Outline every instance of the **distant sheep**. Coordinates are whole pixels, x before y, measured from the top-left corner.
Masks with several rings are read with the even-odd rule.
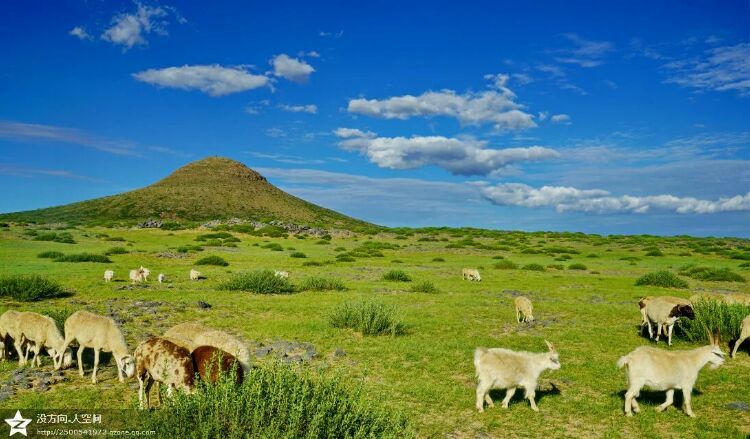
[[[738,339],[735,344],[730,357],[734,358],[737,351],[740,346],[746,339],[750,338],[750,314],[743,319],[741,326],[741,333]]]
[[[243,368],[239,361],[232,355],[222,350],[212,346],[198,346],[191,354],[193,361],[195,370],[203,381],[214,383],[217,382],[221,374],[234,374],[234,379],[238,384],[242,382],[243,378]]]
[[[160,284],[165,282],[166,280],[166,275],[164,273],[160,273],[157,278]]]
[[[280,278],[287,279],[289,278],[289,273],[286,271],[275,271],[274,274],[275,276]]]
[[[143,273],[141,269],[136,269],[138,270],[130,270],[129,274],[129,278],[132,284],[133,283],[137,283],[144,282],[145,278],[144,279]]]
[[[672,336],[673,326],[679,317],[686,317],[692,319],[694,318],[693,308],[689,305],[676,304],[668,301],[656,300],[650,300],[644,307],[646,315],[649,321],[653,321],[657,325],[655,339],[658,344],[662,329],[666,327],[668,332],[668,345],[672,346]],[[650,338],[654,338],[650,323],[648,326]]]
[[[476,281],[478,282],[481,281],[481,277],[479,271],[476,269],[463,268],[465,269],[462,269],[462,276],[463,280]]]
[[[545,370],[560,370],[559,356],[553,344],[545,340],[549,351],[544,353],[519,352],[500,348],[477,348],[474,353],[474,362],[478,384],[476,390],[476,408],[480,413],[484,411],[485,400],[490,407],[495,405],[489,394],[491,389],[507,389],[505,397],[502,402],[502,407],[507,408],[510,401],[518,387],[524,387],[526,396],[533,411],[539,411],[535,401],[535,392],[539,376]]]
[[[105,282],[109,282],[113,280],[115,274],[113,270],[105,270],[104,274],[104,278]]]
[[[41,360],[39,356],[42,347],[46,348],[49,354],[53,359],[55,369],[71,367],[72,363],[72,351],[70,348],[62,349],[64,339],[57,326],[56,322],[50,317],[33,312],[21,312],[18,317],[18,327],[24,339],[29,343],[28,348],[24,356],[24,364],[28,359],[28,353],[33,348],[34,356],[31,361],[31,365],[41,366]]]
[[[142,274],[143,279],[146,283],[148,280],[148,276],[150,275],[151,271],[148,269],[142,266],[141,266],[139,270]]]
[[[675,351],[669,351],[647,346],[641,346],[619,359],[617,363],[618,369],[627,366],[628,389],[625,395],[624,410],[626,416],[632,416],[633,412],[638,413],[640,409],[636,400],[642,387],[646,386],[656,390],[666,390],[666,401],[657,407],[657,411],[663,411],[673,404],[674,389],[681,389],[683,394],[684,406],[685,413],[691,417],[695,417],[691,405],[692,390],[699,372],[709,362],[714,369],[724,363],[724,354],[721,350],[718,334],[714,337],[709,334],[710,345],[691,350]]]
[[[533,312],[533,308],[531,300],[523,296],[518,296],[520,297],[515,298],[514,303],[517,321],[519,324],[522,320],[525,323],[529,323],[534,321]],[[523,316],[523,319],[520,317]]]
[[[145,399],[145,408],[149,408],[150,404],[149,392],[154,382],[159,386],[163,382],[167,387],[167,394],[171,397],[174,389],[180,389],[187,393],[192,393],[194,388],[194,379],[195,371],[193,361],[189,350],[163,338],[157,337],[151,337],[138,345],[134,353],[136,375],[139,382],[139,398],[140,408],[143,409]],[[157,386],[157,394],[161,397]]]
[[[201,277],[201,273],[198,271],[194,269],[191,269],[189,276],[190,280],[195,281],[199,280]]]
[[[82,310],[74,313],[67,319],[64,326],[65,332],[65,340],[62,350],[64,351],[75,339],[79,345],[77,355],[80,376],[84,376],[82,356],[84,349],[88,347],[94,349],[94,363],[92,375],[92,383],[97,383],[97,372],[100,351],[112,352],[117,365],[119,382],[124,382],[126,377],[132,377],[135,370],[134,360],[129,353],[125,338],[113,319]]]
[[[212,346],[222,350],[234,356],[241,364],[244,372],[248,373],[251,368],[250,354],[246,344],[238,337],[223,331],[212,329],[195,322],[188,322],[174,326],[164,333],[164,337],[192,351],[201,346]]]

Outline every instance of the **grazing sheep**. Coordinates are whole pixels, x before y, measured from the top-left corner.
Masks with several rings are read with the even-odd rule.
[[[19,364],[24,364],[23,345],[24,342],[22,334],[19,327],[21,312],[9,310],[0,315],[0,339],[2,339],[3,347],[0,358],[4,359],[9,358],[9,347],[12,342],[19,357]]]
[[[166,275],[162,273],[160,273],[157,278],[160,284],[165,282],[166,280]]]
[[[223,331],[212,329],[195,322],[187,322],[174,326],[164,333],[164,337],[192,351],[201,346],[212,346],[228,353],[235,357],[241,364],[244,372],[249,373],[251,366],[250,353],[245,343],[238,337]]]
[[[113,280],[115,274],[113,270],[109,270],[109,269],[104,271],[104,278],[105,282],[109,282]]]
[[[695,317],[691,306],[687,305],[675,304],[668,301],[656,300],[650,300],[644,307],[647,318],[655,323],[657,327],[656,335],[655,339],[657,343],[664,327],[666,327],[668,332],[668,345],[671,346],[672,335],[673,327],[678,318],[683,316],[692,319]],[[648,326],[650,338],[654,338],[650,323]]]
[[[462,276],[463,280],[476,281],[481,281],[481,277],[479,271],[476,269],[463,268],[465,269],[462,269]]]
[[[194,269],[191,269],[189,276],[190,280],[195,281],[199,280],[201,276],[201,273],[198,271]]]
[[[140,269],[137,270],[130,270],[129,275],[129,277],[131,281],[131,283],[139,283],[144,281],[143,271]]]
[[[750,314],[743,319],[741,326],[741,333],[738,339],[735,344],[733,349],[731,353],[731,357],[734,358],[737,351],[739,347],[746,339],[750,338]]]
[[[502,402],[502,407],[507,408],[508,404],[518,387],[523,387],[525,391],[525,397],[529,400],[532,410],[539,411],[535,401],[535,391],[540,373],[548,369],[553,370],[561,369],[559,356],[552,343],[545,341],[550,351],[543,353],[520,352],[499,348],[477,348],[474,353],[474,362],[478,384],[476,390],[476,408],[480,413],[484,411],[483,405],[485,401],[491,406],[495,405],[489,394],[491,389],[506,389],[506,395]]]
[[[72,363],[72,350],[69,348],[61,349],[64,339],[57,326],[56,322],[50,317],[33,312],[21,312],[18,317],[18,328],[24,339],[29,342],[23,361],[24,364],[28,359],[28,353],[33,348],[34,356],[31,361],[31,365],[41,366],[41,360],[39,356],[42,347],[46,348],[49,354],[53,359],[55,369],[71,367]]]
[[[201,379],[212,383],[216,383],[222,373],[227,374],[234,374],[235,381],[239,384],[243,381],[243,369],[240,363],[234,356],[222,350],[212,346],[198,346],[191,354],[193,361],[195,370],[199,375]]]
[[[151,337],[145,341],[139,344],[134,353],[136,374],[139,384],[139,398],[140,408],[144,409],[144,398],[146,409],[150,406],[149,392],[153,383],[157,381],[157,392],[161,403],[161,398],[158,386],[163,382],[167,387],[167,393],[170,398],[175,387],[189,393],[193,393],[195,371],[192,358],[188,350],[168,340],[158,337]]]
[[[669,351],[647,346],[641,346],[619,359],[617,363],[618,369],[627,366],[626,372],[629,385],[625,395],[624,410],[626,416],[632,416],[633,412],[639,413],[640,409],[636,400],[642,387],[646,386],[656,390],[666,390],[666,401],[657,407],[657,411],[663,411],[673,404],[674,389],[682,389],[685,413],[691,417],[695,417],[691,405],[691,394],[699,372],[706,364],[710,363],[712,369],[724,363],[724,354],[721,349],[718,333],[715,338],[709,333],[710,344],[693,350]]]
[[[685,305],[692,306],[691,300],[683,299],[678,297],[672,296],[645,296],[640,299],[639,302],[640,311],[642,316],[641,329],[641,334],[644,327],[648,326],[649,332],[651,334],[650,322],[646,314],[646,304],[654,300],[658,300],[667,302],[672,303],[678,305]]]
[[[274,274],[275,276],[280,278],[287,279],[289,278],[289,273],[286,271],[275,271]]]
[[[151,271],[148,269],[142,266],[141,266],[139,270],[142,273],[143,281],[147,282],[148,280],[148,276],[150,275]]]
[[[82,356],[84,349],[89,347],[94,349],[94,363],[92,377],[92,383],[97,383],[97,372],[100,351],[112,352],[117,365],[119,382],[124,382],[126,377],[132,377],[135,370],[134,360],[129,354],[125,338],[113,319],[82,310],[74,313],[67,319],[64,326],[65,334],[65,341],[61,350],[64,351],[71,344],[73,340],[77,340],[79,347],[77,355],[80,376],[84,376]]]
[[[520,297],[515,298],[514,302],[517,321],[519,324],[522,320],[525,323],[529,323],[534,321],[533,312],[533,308],[531,300],[523,296],[518,296]],[[521,315],[523,315],[523,319],[521,319]]]

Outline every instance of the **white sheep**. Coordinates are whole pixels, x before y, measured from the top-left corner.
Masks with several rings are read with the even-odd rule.
[[[104,271],[104,278],[105,282],[109,282],[113,280],[115,274],[113,270],[109,270],[109,269]]]
[[[64,339],[57,326],[56,322],[50,317],[33,312],[21,312],[18,317],[18,328],[24,339],[29,343],[26,350],[23,363],[27,362],[29,350],[33,349],[34,355],[31,361],[31,365],[41,366],[41,360],[39,356],[42,347],[46,348],[48,352],[53,359],[55,369],[66,368],[72,364],[72,351],[70,348],[62,349]]]
[[[692,306],[691,300],[689,300],[673,296],[644,296],[639,301],[639,306],[642,318],[641,325],[641,333],[643,332],[643,328],[647,325],[650,334],[652,333],[649,319],[646,313],[646,305],[653,300],[657,300],[675,304],[676,305],[685,305]]]
[[[523,296],[518,296],[514,301],[515,311],[518,324],[522,321],[525,323],[529,323],[534,321],[533,312],[533,308],[531,300]],[[521,320],[521,314],[524,317]]]
[[[186,348],[191,352],[200,346],[212,346],[220,349],[234,356],[240,363],[245,373],[249,372],[251,368],[250,354],[246,344],[241,338],[226,332],[207,327],[195,322],[186,322],[175,326],[166,331],[163,337],[177,344]]]
[[[144,281],[143,272],[139,269],[135,270],[130,270],[129,275],[129,277],[131,281],[131,283],[139,283]]]
[[[195,281],[199,280],[201,276],[201,272],[198,271],[194,269],[191,269],[189,275],[190,280]]]
[[[22,334],[19,327],[21,312],[9,310],[0,315],[0,337],[3,343],[2,355],[0,358],[5,359],[9,357],[8,346],[12,341],[19,358],[19,364],[24,364],[23,344],[24,342]]]
[[[142,266],[141,266],[139,270],[142,273],[143,281],[147,282],[148,280],[148,276],[150,275],[151,271],[148,269]]]
[[[746,339],[750,338],[750,314],[743,319],[741,326],[741,333],[738,339],[735,344],[733,349],[731,353],[731,357],[734,358],[737,351],[739,347]]]
[[[125,339],[121,331],[113,319],[82,310],[74,313],[67,319],[64,326],[65,332],[65,339],[63,347],[63,351],[71,344],[73,340],[77,340],[79,347],[77,355],[80,375],[84,376],[82,357],[84,349],[89,347],[94,349],[94,363],[92,377],[92,383],[98,382],[96,378],[100,351],[111,352],[116,362],[118,371],[118,378],[121,383],[125,381],[123,374],[128,378],[133,376],[135,369],[134,361],[128,350]]]
[[[275,276],[280,278],[287,279],[289,278],[289,273],[286,271],[275,271],[274,274]]]
[[[672,346],[672,336],[673,326],[679,317],[695,318],[691,305],[681,305],[666,301],[654,299],[648,302],[644,307],[647,318],[655,323],[657,327],[656,336],[655,338],[657,343],[662,332],[662,329],[666,327],[668,332],[668,345]],[[650,323],[648,326],[650,338],[654,338]]]
[[[626,416],[632,416],[633,412],[639,413],[640,409],[636,400],[644,386],[657,390],[666,390],[666,401],[657,407],[657,411],[663,411],[673,404],[674,389],[681,389],[683,394],[684,406],[685,413],[691,417],[695,417],[691,405],[691,394],[699,372],[705,365],[710,363],[712,370],[724,363],[724,354],[721,349],[718,334],[715,338],[709,334],[710,344],[693,350],[669,351],[647,346],[641,346],[619,359],[617,363],[618,368],[628,367],[626,371],[629,385],[625,395],[624,410]]]
[[[163,382],[167,387],[167,394],[171,397],[174,389],[178,388],[188,393],[192,393],[194,386],[195,369],[190,351],[166,339],[157,337],[152,337],[138,345],[134,352],[136,376],[139,382],[139,398],[140,408],[144,409],[144,398],[146,409],[150,406],[149,391],[155,381],[158,387]],[[157,386],[157,393],[161,403],[161,396]]]
[[[543,353],[522,352],[499,348],[477,348],[474,353],[474,362],[478,384],[476,390],[476,408],[480,413],[484,411],[484,402],[491,406],[495,405],[489,394],[491,389],[507,389],[505,397],[502,402],[502,407],[507,408],[510,400],[518,387],[523,387],[525,391],[525,397],[529,400],[532,410],[539,411],[535,401],[535,391],[540,374],[547,369],[554,370],[560,369],[559,356],[553,344],[545,340],[550,351]]]
[[[476,269],[463,268],[462,271],[462,277],[464,280],[475,281],[481,281],[481,277],[479,271]]]
[[[166,280],[166,275],[164,273],[160,273],[158,276],[158,281],[160,284],[165,282]]]

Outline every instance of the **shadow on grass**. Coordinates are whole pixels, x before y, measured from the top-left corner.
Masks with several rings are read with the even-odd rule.
[[[552,396],[560,395],[561,393],[560,389],[553,383],[548,384],[552,387],[541,390],[537,390],[535,394],[535,400],[538,406],[541,401],[547,397]],[[495,403],[496,408],[497,407],[501,406],[502,401],[506,394],[506,390],[502,389],[494,389],[490,391],[490,396]],[[523,388],[518,388],[515,393],[509,404],[509,408],[516,403],[524,403],[528,404],[525,397],[525,392]]]
[[[642,389],[639,396],[636,399],[639,404],[643,404],[655,407],[665,402],[666,398],[666,391],[662,390],[663,391],[650,390]],[[674,400],[673,407],[680,409],[683,405],[683,395],[681,389],[675,389],[674,394]],[[622,390],[610,395],[617,396],[622,402],[624,405],[624,401],[626,390]],[[695,387],[692,392],[692,396],[699,396],[704,393]]]

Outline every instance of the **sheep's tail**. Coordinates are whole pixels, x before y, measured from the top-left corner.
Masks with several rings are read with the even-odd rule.
[[[619,358],[618,362],[617,360],[617,365],[618,369],[622,369],[624,366],[628,365],[629,361],[629,357],[627,355]]]
[[[475,349],[474,354],[474,361],[475,369],[478,373],[479,370],[481,358],[488,351],[487,348],[481,347],[479,347]]]

